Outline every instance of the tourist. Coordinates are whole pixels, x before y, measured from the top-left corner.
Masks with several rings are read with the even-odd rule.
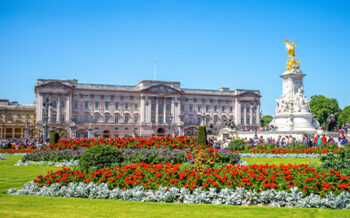
[[[325,145],[327,143],[327,139],[325,135],[324,133],[321,139],[322,145]]]

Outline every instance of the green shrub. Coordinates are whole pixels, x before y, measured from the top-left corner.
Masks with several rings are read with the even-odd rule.
[[[325,168],[336,170],[340,172],[345,175],[349,175],[350,173],[350,150],[346,149],[340,149],[336,155],[334,152],[331,152],[327,154],[321,156],[322,166]]]
[[[81,156],[79,163],[79,167],[82,171],[86,172],[90,170],[96,170],[104,168],[107,168],[111,166],[115,163],[119,163],[123,161],[122,153],[116,148],[108,145],[96,145],[98,146],[93,146],[87,149],[85,153]]]
[[[239,139],[235,139],[237,140],[234,140],[230,142],[228,147],[227,148],[227,149],[232,150],[244,150],[245,148],[249,148],[248,144],[247,146],[244,141]]]
[[[202,126],[198,127],[198,144],[201,145],[206,145],[208,144],[207,139],[207,135],[206,128],[205,126]]]
[[[50,144],[52,145],[56,145],[54,144],[58,143],[59,138],[59,134],[56,132],[51,132],[50,135]]]

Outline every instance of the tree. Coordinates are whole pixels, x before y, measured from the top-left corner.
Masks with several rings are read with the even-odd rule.
[[[328,116],[332,113],[339,113],[340,109],[337,100],[333,98],[328,98],[322,95],[313,95],[312,97],[311,95],[310,106],[311,112],[315,115],[316,121],[317,119],[321,126],[325,126],[325,123]]]
[[[350,123],[350,106],[346,106],[340,113],[338,117],[338,124],[342,125],[348,123]]]
[[[273,117],[269,115],[265,115],[261,117],[261,123],[260,121],[261,125],[261,126],[265,126],[269,124],[273,119]]]

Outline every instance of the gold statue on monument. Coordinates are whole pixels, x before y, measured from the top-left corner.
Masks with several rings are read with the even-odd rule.
[[[299,65],[300,61],[294,59],[295,55],[295,51],[296,45],[297,42],[288,41],[286,38],[285,41],[287,49],[287,53],[289,54],[289,58],[287,62],[287,65],[286,70],[288,71],[293,69],[291,68],[295,65],[299,67]]]

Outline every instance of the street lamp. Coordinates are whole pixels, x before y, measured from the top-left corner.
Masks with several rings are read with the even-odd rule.
[[[49,100],[49,99],[48,97],[44,103],[43,103],[44,119],[44,130],[43,128],[44,135],[44,139],[47,143],[49,136],[48,137],[49,132],[48,117],[49,110],[53,109],[51,108],[52,104]]]

